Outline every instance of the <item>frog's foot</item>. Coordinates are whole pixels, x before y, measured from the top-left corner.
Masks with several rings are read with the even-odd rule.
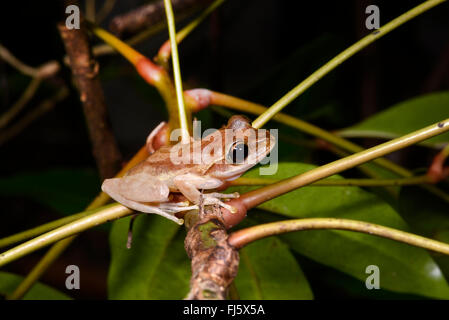
[[[217,205],[224,208],[228,210],[232,213],[236,213],[237,211],[237,209],[223,202],[213,195],[215,193],[210,193],[212,194],[203,194],[203,205]]]
[[[190,203],[187,201],[183,201],[185,202],[171,203],[160,203],[158,207],[164,211],[172,213],[176,213],[184,211],[197,210],[199,209],[198,205],[189,206]]]

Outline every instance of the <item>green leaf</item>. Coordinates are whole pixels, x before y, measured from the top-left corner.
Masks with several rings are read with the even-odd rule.
[[[38,282],[27,292],[23,298],[25,300],[71,300],[71,298],[65,294],[51,287]],[[6,272],[0,272],[0,295],[7,295],[11,294],[22,281],[23,277],[18,275]]]
[[[449,91],[434,93],[421,96],[399,103],[351,127],[339,131],[339,134],[344,137],[374,137],[390,139],[407,134],[411,132],[449,118]],[[449,142],[449,133],[445,133],[424,141],[420,144],[429,147],[440,148]]]
[[[26,172],[0,179],[0,195],[15,196],[27,196],[42,204],[47,205],[55,210],[64,214],[72,214],[75,212],[83,210],[99,191],[99,179],[94,170],[86,169],[54,169],[50,170],[37,172]]]
[[[238,274],[235,280],[235,283],[241,299],[246,300],[250,300],[281,299],[285,300],[302,299],[313,299],[313,295],[308,282],[300,267],[286,245],[274,236],[267,239],[259,240],[240,250],[240,262]]]
[[[380,269],[380,287],[399,292],[412,293],[435,298],[449,298],[449,287],[439,267],[425,250],[413,247],[390,240],[355,232],[332,230],[314,230],[286,234],[281,237],[293,250],[314,260],[337,269],[359,279],[364,282],[368,276],[365,272],[367,265],[377,265]],[[331,217],[352,219],[370,222],[403,230],[408,230],[408,226],[403,220],[389,205],[373,194],[356,187],[304,187],[272,200],[263,204],[260,208],[292,218]],[[269,178],[286,178],[312,169],[314,166],[301,163],[279,163],[278,172]],[[247,172],[246,177],[258,177],[258,169]],[[237,190],[243,192],[254,188],[242,187]],[[341,177],[335,176],[333,178],[341,179]]]
[[[121,219],[114,222],[110,235],[111,255],[111,261],[108,278],[108,291],[110,299],[182,299],[188,294],[190,275],[190,262],[184,249],[185,232],[176,224],[166,219],[156,215],[144,215],[136,218],[133,229],[133,241],[131,250],[126,248],[127,235],[130,218]]]

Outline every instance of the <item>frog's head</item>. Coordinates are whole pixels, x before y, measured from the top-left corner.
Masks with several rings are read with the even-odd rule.
[[[227,125],[213,134],[215,141],[221,139],[222,152],[220,154],[220,159],[215,159],[214,164],[207,172],[216,178],[229,181],[237,178],[261,161],[267,155],[268,155],[275,145],[275,137],[270,134],[269,130],[263,129],[256,129],[252,127],[248,118],[240,115],[230,117]]]

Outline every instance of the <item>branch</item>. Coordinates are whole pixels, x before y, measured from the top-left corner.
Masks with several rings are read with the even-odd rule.
[[[57,104],[65,99],[69,94],[69,90],[64,84],[53,96],[43,101],[35,108],[29,112],[19,120],[15,124],[4,130],[0,132],[0,146],[7,142],[9,140],[14,137],[30,124],[37,119],[42,115],[48,112],[54,108]]]
[[[178,111],[179,119],[179,124],[181,129],[182,137],[182,143],[188,143],[190,140],[190,136],[189,132],[186,112],[185,108],[183,92],[182,85],[182,80],[180,68],[176,38],[175,21],[172,8],[171,1],[173,0],[164,0],[166,14],[170,40],[172,56],[173,71],[175,83],[176,95]]]
[[[94,154],[101,177],[106,178],[113,177],[120,167],[121,156],[107,118],[107,112],[103,92],[99,78],[97,76],[99,67],[91,53],[87,35],[84,28],[70,30],[66,28],[65,24],[62,23],[58,25],[59,31],[70,60],[70,64],[75,81],[80,92],[80,97],[83,107],[92,144]]]
[[[252,242],[266,237],[296,231],[325,229],[333,229],[355,231],[375,235],[437,252],[449,255],[449,244],[444,243],[420,236],[399,230],[379,225],[361,221],[347,219],[327,218],[311,218],[309,219],[295,219],[259,225],[252,227],[239,230],[231,234],[228,239],[229,244],[234,247],[239,249]]]
[[[118,35],[125,33],[135,33],[143,29],[161,22],[163,21],[165,16],[163,0],[162,0],[144,5],[133,10],[125,14],[115,17],[111,22],[109,28],[112,32]],[[202,7],[212,1],[210,0],[173,0],[173,7],[176,14],[185,11],[192,10],[198,7]]]
[[[220,220],[224,227],[229,228],[240,222],[245,216],[247,210],[273,198],[326,177],[386,154],[405,147],[449,130],[449,118],[443,122],[427,127],[402,137],[390,141],[364,151],[311,170],[305,173],[279,182],[260,189],[243,194],[240,198],[231,200],[228,204],[234,206],[239,212],[233,213],[221,208],[220,214],[214,213],[210,215]],[[27,254],[57,241],[74,235],[99,224],[131,214],[131,210],[119,204],[115,204],[92,211],[92,214],[49,232],[0,254],[0,267]],[[205,276],[200,272],[197,277],[201,283]],[[231,276],[223,276],[223,281],[228,281]],[[188,297],[194,297],[205,290],[193,294]],[[211,257],[215,257],[215,252],[213,251]],[[219,239],[225,239],[222,234]],[[191,257],[195,256],[192,250]],[[209,233],[214,233],[211,228]]]
[[[208,206],[201,215],[199,221],[194,224],[189,230],[185,240],[185,249],[191,261],[192,276],[190,282],[190,291],[185,299],[189,300],[222,300],[227,299],[228,289],[237,274],[239,262],[239,255],[237,250],[228,244],[228,237],[225,227],[219,218],[221,214],[218,207]]]
[[[17,246],[5,252],[0,254],[0,267],[5,265],[25,255],[63,239],[77,234],[85,230],[113,220],[122,217],[132,214],[133,211],[119,204],[114,204],[91,210],[88,215],[42,235]]]
[[[398,150],[409,146],[439,134],[449,131],[449,119],[440,122],[398,138],[389,141],[379,145],[354,154],[308,171],[304,173],[281,181],[256,190],[251,191],[240,196],[240,198],[231,200],[227,203],[236,208],[239,213],[232,213],[222,207],[223,218],[226,225],[229,228],[240,222],[246,215],[247,210],[288,192],[307,185],[319,180],[333,175]]]
[[[0,58],[1,58],[22,73],[29,76],[33,78],[46,78],[50,77],[54,75],[59,71],[60,67],[59,63],[53,60],[46,63],[36,68],[29,66],[22,62],[18,59],[5,47],[0,44]]]
[[[224,94],[205,89],[192,89],[184,92],[187,106],[195,112],[199,111],[210,105],[216,105],[257,115],[264,113],[268,109],[259,104]],[[363,151],[364,149],[358,145],[352,142],[334,134],[312,124],[284,113],[277,113],[272,119],[278,122],[282,123],[296,129],[323,140],[344,150],[354,153]],[[413,173],[407,169],[385,158],[373,159],[374,163],[386,169],[403,177],[412,177]],[[449,195],[433,185],[423,185],[422,187],[449,203]],[[374,177],[378,175],[364,167],[364,171]],[[336,148],[327,148],[341,156],[341,152]]]
[[[112,47],[125,57],[135,68],[141,77],[148,83],[156,88],[164,100],[168,111],[170,130],[175,129],[180,122],[179,118],[176,92],[171,79],[166,70],[162,67],[157,65],[124,42],[119,39],[105,30],[93,25],[89,25],[93,33]],[[190,110],[187,111],[187,120],[190,121]]]
[[[405,178],[391,179],[326,179],[314,182],[309,185],[311,186],[347,186],[370,187],[398,186],[402,186],[426,184],[432,183],[431,179],[426,174],[421,176],[417,176]],[[267,185],[275,183],[281,181],[277,179],[257,178],[250,178],[242,177],[235,180],[228,182],[227,186],[254,186]]]
[[[408,21],[434,7],[446,1],[447,0],[428,0],[389,22],[377,30],[374,31],[351,46],[339,54],[312,74],[280,99],[265,112],[256,119],[251,125],[255,128],[260,128],[276,114],[291,102],[326,75],[355,54],[363,49],[375,41]]]
[[[201,14],[182,29],[176,34],[176,43],[178,44],[184,40],[187,36],[216,9],[225,1],[223,0],[215,0],[211,5],[204,10]],[[156,60],[160,65],[166,66],[170,57],[171,51],[171,44],[169,39],[160,47]]]
[[[28,86],[20,97],[5,113],[0,116],[0,130],[6,126],[21,112],[28,102],[32,99],[40,85],[42,80],[36,77],[31,80]]]

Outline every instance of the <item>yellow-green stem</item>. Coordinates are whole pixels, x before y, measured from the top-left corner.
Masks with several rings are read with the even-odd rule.
[[[319,138],[352,153],[362,152],[365,149],[352,142],[302,120],[286,114],[278,113],[272,119],[292,127],[311,135]],[[210,104],[217,105],[240,111],[260,115],[268,109],[261,105],[242,99],[216,92],[206,90],[207,95],[210,95]],[[376,164],[386,169],[403,177],[410,177],[414,174],[407,169],[385,158],[380,158],[373,160]],[[444,200],[444,201],[449,202],[449,195],[435,186],[433,185],[423,185],[422,187]]]
[[[244,194],[238,199],[244,203],[247,208],[252,208],[264,202],[303,186],[308,185],[314,182],[362,164],[387,154],[409,146],[429,138],[445,132],[449,130],[449,118],[440,122],[398,138],[392,140],[371,148],[316,168],[310,170],[302,174],[293,177]]]
[[[312,74],[302,82],[290,91],[274,104],[265,112],[256,119],[251,125],[255,128],[260,128],[285,107],[310,87],[349,58],[375,41],[406,22],[423,13],[437,5],[446,1],[447,0],[428,0],[403,14],[366,36],[339,54]]]
[[[33,77],[28,86],[18,100],[14,103],[10,109],[0,116],[0,130],[6,126],[21,112],[28,102],[32,99],[40,85],[42,81],[42,79],[38,77]]]
[[[190,136],[188,126],[187,118],[185,108],[180,67],[179,61],[178,50],[176,40],[176,35],[174,15],[172,9],[171,0],[164,0],[165,10],[167,18],[172,56],[173,72],[174,76],[176,93],[178,105],[179,118],[182,137],[182,142],[187,144],[190,140]]]
[[[327,179],[314,182],[309,186],[347,186],[370,187],[399,186],[414,185],[426,184],[431,183],[430,178],[426,175],[412,177],[393,179]],[[267,185],[275,183],[280,181],[279,179],[253,178],[242,177],[228,183],[231,186],[254,186]]]
[[[204,10],[201,14],[182,29],[176,34],[176,43],[179,44],[202,22],[217,8],[226,0],[215,0],[209,7]],[[170,56],[169,43],[165,42],[162,46],[158,54],[158,59],[162,64],[166,64]]]
[[[298,219],[282,221],[259,225],[234,232],[228,237],[228,242],[236,248],[241,248],[250,243],[259,239],[274,235],[283,234],[289,232],[307,230],[333,229],[353,231],[365,233],[382,237],[441,253],[449,256],[449,244],[444,243],[431,239],[399,230],[379,225],[361,221],[347,219],[327,218],[311,218],[309,219]]]
[[[56,259],[58,258],[73,241],[76,237],[76,235],[64,239],[54,244],[51,248],[31,271],[23,280],[15,290],[9,297],[11,299],[19,299],[25,295],[25,294]],[[126,173],[130,169],[147,157],[147,150],[145,146],[140,149],[121,171],[115,177],[119,177]],[[106,203],[110,199],[108,195],[102,192],[89,204],[86,210],[79,215],[86,215],[90,214],[91,210],[98,208]]]
[[[55,242],[77,234],[83,231],[113,220],[132,214],[132,210],[119,204],[115,203],[116,204],[109,205],[95,209],[89,211],[88,215],[35,238],[19,245],[7,251],[0,254],[0,267],[5,265],[25,255],[49,245]]]
[[[0,239],[0,248],[3,248],[19,242],[21,242],[42,234],[49,231],[66,224],[76,220],[89,214],[88,212],[82,212],[77,214],[76,214],[56,220],[22,232],[17,233],[7,237]]]

